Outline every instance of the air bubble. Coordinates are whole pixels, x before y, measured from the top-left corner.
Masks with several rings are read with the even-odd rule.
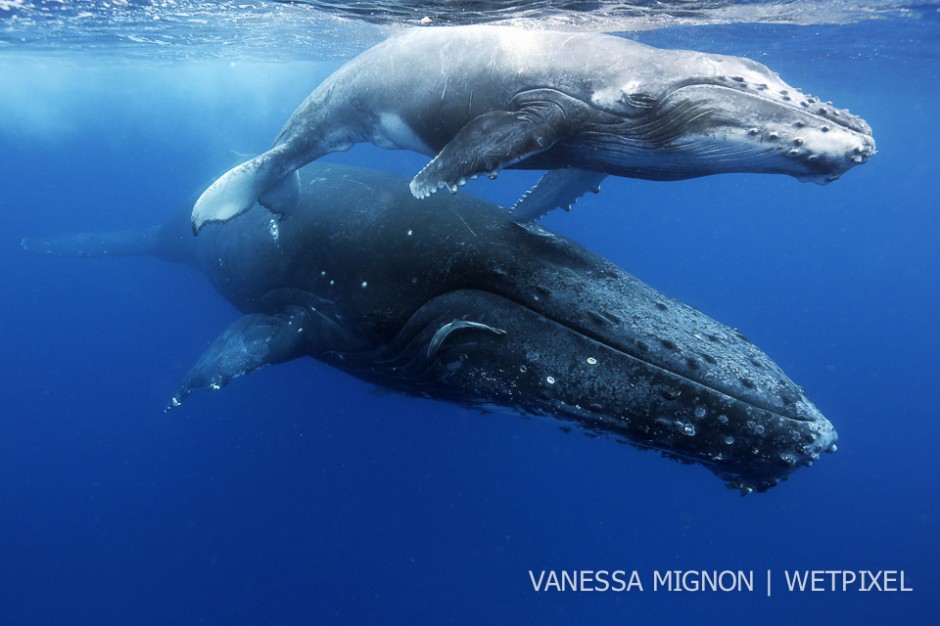
[[[717,420],[722,424],[727,424],[729,420],[728,416],[723,414],[721,414],[717,416]]]
[[[551,385],[555,384],[556,380],[553,376],[547,376],[546,378],[546,382]]]
[[[696,429],[694,425],[689,423],[681,424],[681,429],[682,433],[688,436],[694,436],[696,433]]]
[[[593,365],[597,364],[597,359],[593,357],[588,357],[586,360],[588,364]]]
[[[734,438],[731,436],[726,436],[724,439],[724,443],[727,445],[731,445],[734,444]]]
[[[701,419],[705,417],[707,413],[706,409],[704,407],[698,406],[700,407],[696,407],[694,414],[696,418],[697,419]]]
[[[366,288],[368,284],[367,281],[362,281],[361,283],[361,287],[364,288]]]

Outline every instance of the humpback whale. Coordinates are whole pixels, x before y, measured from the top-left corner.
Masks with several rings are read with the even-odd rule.
[[[383,148],[412,150],[434,157],[409,183],[415,197],[424,198],[442,187],[454,191],[468,179],[482,174],[494,176],[504,167],[552,170],[514,209],[517,220],[530,220],[558,206],[567,207],[587,190],[596,190],[606,174],[650,180],[676,180],[730,172],[780,173],[819,183],[831,182],[875,153],[871,130],[863,119],[800,92],[763,65],[745,58],[689,51],[658,49],[606,34],[539,31],[490,26],[416,28],[400,33],[351,60],[318,86],[293,113],[270,150],[231,169],[211,185],[196,201],[192,215],[194,233],[208,222],[224,221],[251,208],[257,200],[279,214],[289,212],[297,197],[296,168],[328,154],[364,141]]]
[[[95,233],[23,240],[28,251],[56,255],[149,254],[201,268],[218,291],[244,314],[210,345],[184,378],[170,405],[179,406],[195,388],[217,389],[259,367],[309,356],[386,389],[469,406],[551,416],[584,429],[705,466],[726,482],[745,491],[766,491],[798,468],[835,449],[836,433],[831,424],[768,356],[738,332],[661,293],[574,242],[534,224],[513,222],[503,209],[461,193],[417,200],[409,193],[405,179],[380,172],[320,162],[304,168],[295,211],[278,221],[259,205],[226,223],[209,225],[198,239],[191,236],[185,215],[143,233]]]

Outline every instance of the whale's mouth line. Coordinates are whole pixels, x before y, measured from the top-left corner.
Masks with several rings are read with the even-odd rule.
[[[768,411],[776,417],[796,422],[804,423],[814,421],[790,415],[781,414],[778,409],[766,404],[756,402],[752,399],[746,399],[703,381],[692,378],[680,372],[667,368],[622,347],[609,343],[600,337],[586,329],[582,329],[561,320],[556,319],[521,302],[507,298],[511,302],[528,310],[536,315],[561,326],[567,330],[596,343],[619,354],[637,361],[667,375],[681,379],[682,381],[726,397],[732,400],[761,410]]]
[[[772,139],[776,137],[775,131],[792,131],[805,127],[823,128],[825,133],[834,128],[863,137],[871,137],[870,128],[829,106],[826,115],[809,106],[805,107],[761,94],[723,85],[708,83],[696,83],[678,86],[657,100],[656,104],[635,117],[618,116],[618,120],[587,124],[579,133],[582,137],[610,147],[613,151],[631,151],[648,155],[679,150],[690,145],[696,145],[701,136],[707,136],[711,127],[718,123],[739,127],[751,134],[750,126],[733,115],[733,110],[741,107],[723,107],[716,103],[736,97],[748,98],[763,107],[771,107],[784,112],[790,119],[782,118],[783,112],[775,116],[768,113],[764,123]],[[783,154],[791,147],[774,141],[754,141],[751,149],[738,148],[740,154],[723,155],[730,159]],[[701,93],[686,97],[693,89]],[[699,129],[698,133],[690,134],[690,129]],[[707,90],[707,96],[702,94],[701,90]],[[762,122],[754,121],[758,128]]]
[[[815,422],[812,418],[802,418],[798,416],[780,413],[780,409],[752,398],[744,398],[728,390],[691,377],[683,373],[656,363],[622,346],[611,343],[599,334],[572,324],[565,320],[555,318],[531,306],[527,303],[500,293],[483,290],[456,290],[455,291],[476,291],[497,297],[523,309],[587,340],[595,343],[622,356],[643,364],[663,374],[709,392],[718,394],[732,401],[767,412],[778,418],[803,424]],[[461,312],[463,319],[472,319],[473,312]],[[432,299],[443,297],[456,292],[452,291],[439,294]],[[407,325],[407,321],[399,331],[400,333]]]

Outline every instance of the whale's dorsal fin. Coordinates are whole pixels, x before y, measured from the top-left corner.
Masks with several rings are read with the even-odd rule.
[[[186,376],[166,410],[180,406],[185,398],[197,387],[218,390],[234,379],[266,365],[285,362],[308,354],[311,334],[315,333],[309,309],[298,307],[291,307],[276,315],[252,314],[239,319],[215,339]]]
[[[571,168],[552,170],[547,173],[517,201],[510,211],[511,218],[518,223],[538,220],[556,208],[570,209],[579,198],[588,192],[599,193],[600,184],[607,175],[601,172]]]

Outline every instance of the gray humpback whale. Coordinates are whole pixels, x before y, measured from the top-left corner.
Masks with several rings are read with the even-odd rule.
[[[678,50],[662,50],[605,34],[535,31],[488,26],[413,29],[394,36],[350,61],[319,85],[292,114],[270,150],[228,171],[196,200],[192,217],[196,233],[207,222],[224,221],[252,207],[257,200],[277,213],[288,213],[297,196],[296,168],[331,152],[345,150],[358,142],[371,142],[383,148],[412,150],[434,157],[409,185],[415,197],[423,198],[443,187],[454,191],[469,178],[509,167],[554,170],[515,208],[517,220],[530,220],[558,206],[566,207],[608,175],[657,180],[676,180],[730,172],[781,173],[825,184],[872,156],[875,147],[870,128],[862,119],[791,87],[765,66],[744,58]]]
[[[199,267],[224,297],[245,314],[212,343],[183,381],[171,404],[178,405],[197,387],[215,389],[261,366],[309,356],[384,388],[465,405],[553,416],[585,429],[706,466],[728,483],[747,491],[764,491],[835,446],[836,430],[771,359],[738,332],[661,293],[579,245],[537,225],[513,222],[502,209],[464,194],[415,200],[401,178],[374,171],[320,163],[305,167],[296,211],[278,221],[259,205],[228,223],[208,226],[200,237],[193,239],[185,216],[144,233],[71,235],[23,241],[27,251],[59,255],[150,254]]]

